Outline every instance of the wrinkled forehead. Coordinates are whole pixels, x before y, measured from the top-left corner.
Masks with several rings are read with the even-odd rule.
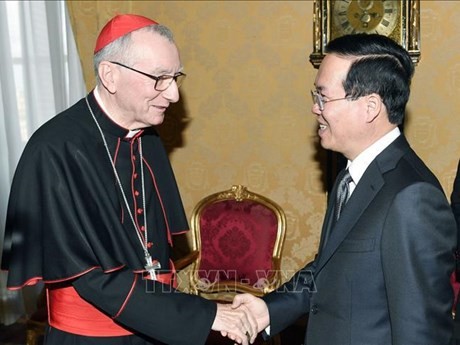
[[[175,43],[170,41],[169,39],[155,32],[143,30],[139,30],[132,33],[131,40],[130,54],[132,62],[145,68],[149,68],[149,71],[158,74],[168,74],[173,72],[175,73],[182,70],[182,66],[178,49]]]

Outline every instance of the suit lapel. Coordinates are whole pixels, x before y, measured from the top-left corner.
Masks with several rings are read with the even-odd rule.
[[[323,232],[320,249],[318,257],[318,263],[316,272],[318,273],[336,251],[340,245],[355,225],[374,198],[384,185],[385,181],[383,175],[389,170],[393,169],[404,153],[409,149],[409,145],[403,135],[401,135],[381,153],[380,153],[368,167],[360,180],[342,212],[339,220],[331,228],[334,204],[332,200],[329,201],[322,232]],[[333,188],[334,196],[337,186],[337,182]],[[340,181],[338,177],[336,181]],[[329,238],[325,238],[329,235]]]
[[[361,179],[342,212],[340,218],[330,230],[331,233],[326,245],[322,248],[322,252],[319,256],[319,262],[317,268],[318,272],[335,252],[361,216],[364,211],[375,197],[375,196],[382,187],[384,183],[382,176],[376,165],[372,162]],[[332,223],[333,211],[330,211],[326,223],[328,225]],[[329,208],[333,208],[330,204]]]

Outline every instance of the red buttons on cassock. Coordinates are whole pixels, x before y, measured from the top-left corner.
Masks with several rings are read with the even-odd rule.
[[[145,226],[141,226],[140,229],[141,231],[145,231]]]
[[[143,213],[143,209],[142,208],[138,208],[137,211],[138,214],[142,214]]]
[[[137,173],[134,173],[133,176],[134,179],[137,179],[138,175]]]
[[[137,191],[134,191],[134,194],[136,197],[140,195],[139,191],[135,190]]]
[[[148,242],[147,245],[148,248],[151,248],[153,246],[153,242]]]

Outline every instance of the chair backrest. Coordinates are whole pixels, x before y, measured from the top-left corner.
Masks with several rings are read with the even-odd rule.
[[[261,195],[251,192],[245,187],[241,185],[234,185],[231,189],[213,194],[201,200],[196,206],[192,213],[191,221],[192,249],[200,253],[190,272],[191,293],[247,292],[260,296],[275,289],[281,283],[280,263],[286,228],[286,217],[281,207],[273,201]]]

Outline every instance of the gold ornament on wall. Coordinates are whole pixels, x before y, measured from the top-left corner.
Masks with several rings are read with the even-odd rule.
[[[407,49],[415,64],[420,61],[420,0],[315,0],[313,4],[313,51],[310,55],[310,61],[317,69],[325,55],[325,47],[329,41],[344,35],[359,33],[377,33],[391,38]]]

